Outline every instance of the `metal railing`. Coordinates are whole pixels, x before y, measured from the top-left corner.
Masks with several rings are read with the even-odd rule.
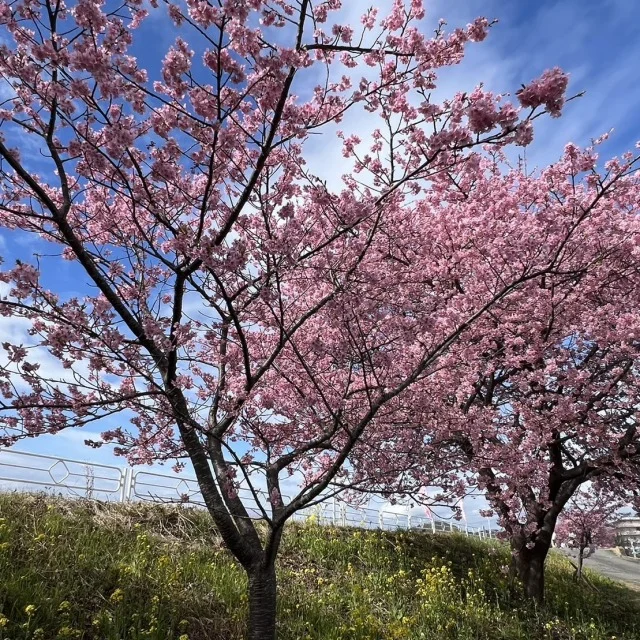
[[[23,452],[8,449],[0,451],[0,480],[3,490],[20,489],[49,491],[58,489],[67,496],[91,497],[121,501],[126,500],[125,487],[125,474],[123,468],[97,463],[92,463],[59,457]]]
[[[203,506],[203,500],[195,478],[182,474],[166,474],[141,468],[123,467],[6,449],[0,451],[0,491],[42,491],[58,495],[118,502],[143,501]],[[483,538],[495,536],[491,527],[475,527],[435,517],[416,515],[410,505],[389,509],[370,500],[368,504],[355,506],[334,497],[296,513],[293,519],[297,521],[313,521],[323,525],[391,530],[404,529],[420,529],[433,532],[455,532]],[[263,491],[251,491],[247,488],[240,488],[239,494],[250,515],[258,520],[269,508],[268,495]],[[290,500],[289,496],[283,495],[283,501]]]

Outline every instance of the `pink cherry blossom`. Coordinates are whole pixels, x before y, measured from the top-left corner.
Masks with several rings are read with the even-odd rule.
[[[558,117],[564,104],[566,91],[568,83],[568,75],[558,68],[545,71],[538,79],[533,81],[518,92],[518,97],[522,107],[534,108],[544,105],[548,113],[553,117]]]

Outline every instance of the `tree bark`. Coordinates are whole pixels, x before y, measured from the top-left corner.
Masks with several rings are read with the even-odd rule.
[[[541,542],[537,542],[533,548],[529,549],[524,545],[514,550],[513,560],[513,564],[516,574],[522,583],[525,595],[540,604],[544,603],[544,590],[545,584],[544,565],[550,546]]]
[[[274,563],[270,563],[267,567],[262,564],[247,569],[248,579],[248,600],[249,608],[248,631],[248,640],[276,640],[276,609],[277,597],[276,593],[277,583]]]
[[[580,581],[582,577],[582,573],[584,557],[584,547],[581,543],[579,550],[578,561],[578,567],[576,573],[576,581]]]
[[[579,546],[578,563],[578,567],[576,573],[576,580],[580,581],[582,577],[582,573],[584,557],[584,551],[587,545],[587,541],[585,536],[585,532],[581,531],[580,535]]]

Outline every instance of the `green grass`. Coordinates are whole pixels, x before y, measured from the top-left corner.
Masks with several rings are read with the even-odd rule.
[[[241,638],[246,607],[244,573],[225,551],[206,514],[195,510],[145,505],[109,505],[21,495],[0,495],[0,640],[79,638],[101,640],[227,640]],[[539,611],[524,602],[503,571],[510,558],[506,547],[453,535],[434,535],[418,532],[395,533],[290,525],[287,530],[278,568],[280,588],[279,631],[281,640],[319,640],[470,639],[637,640],[640,636],[640,604],[635,593],[592,573],[589,586],[574,583],[572,567],[561,557],[549,558],[546,607]]]

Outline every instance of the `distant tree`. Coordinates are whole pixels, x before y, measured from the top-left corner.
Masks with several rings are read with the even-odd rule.
[[[621,500],[612,498],[606,491],[589,490],[577,492],[568,503],[558,521],[555,532],[557,544],[577,549],[578,553],[578,566],[576,572],[576,579],[581,580],[584,560],[593,554],[598,547],[612,547],[615,543],[615,530],[613,524],[615,514],[623,505]]]
[[[102,437],[133,463],[188,459],[192,463],[204,501],[224,541],[248,574],[249,638],[264,640],[276,637],[276,558],[286,522],[298,511],[363,480],[351,474],[358,447],[372,435],[387,436],[410,409],[411,390],[444,366],[454,344],[502,299],[556,274],[565,279],[575,251],[590,262],[599,256],[591,241],[602,225],[598,201],[608,196],[613,180],[592,187],[595,204],[576,216],[563,205],[529,211],[530,198],[519,202],[521,171],[504,178],[484,150],[531,142],[533,120],[545,112],[557,117],[564,103],[567,76],[555,68],[522,89],[517,106],[480,88],[438,103],[431,98],[439,68],[460,62],[466,43],[484,39],[490,24],[484,18],[446,34],[442,25],[432,38],[421,34],[422,2],[397,2],[383,20],[370,8],[357,27],[329,22],[340,1],[189,0],[186,5],[165,3],[169,17],[138,0],[106,1],[19,0],[0,3],[0,70],[4,100],[0,114],[0,225],[29,241],[20,260],[3,271],[0,313],[29,326],[29,343],[6,335],[0,380],[2,444],[120,417],[131,425],[111,427]],[[343,140],[345,178],[337,189],[326,176],[314,176],[308,166],[308,142],[322,132],[326,146]],[[331,135],[333,125],[355,110],[378,123],[364,150],[355,130]],[[168,28],[179,34],[158,67],[143,68],[136,55],[152,58]],[[238,492],[240,483],[252,493],[266,529],[257,526]],[[64,270],[75,278],[76,291],[69,295],[55,276]],[[301,481],[293,496],[285,497],[281,482],[292,476]],[[42,367],[42,350],[62,365],[62,373]],[[386,470],[369,467],[369,475],[381,478]],[[484,196],[465,201],[469,188]],[[501,208],[511,191],[510,209]]]

